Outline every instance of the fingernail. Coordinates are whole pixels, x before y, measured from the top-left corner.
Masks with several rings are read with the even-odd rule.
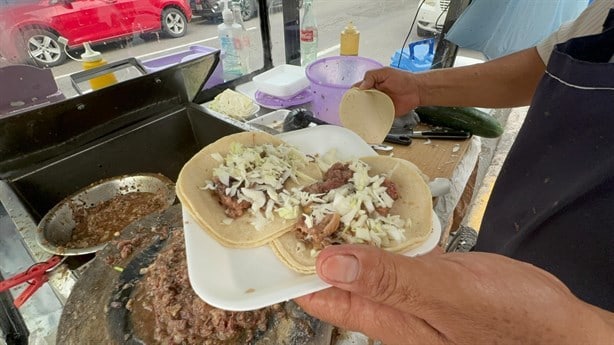
[[[359,270],[359,264],[357,258],[352,255],[335,255],[327,258],[321,263],[321,273],[324,277],[326,279],[332,282],[346,283],[350,283],[356,280]]]

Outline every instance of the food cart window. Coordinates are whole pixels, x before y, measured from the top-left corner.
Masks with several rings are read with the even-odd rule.
[[[94,0],[0,0],[0,66],[24,64],[50,70],[60,92],[67,98],[78,94],[71,82],[71,75],[83,70],[82,56],[86,42],[109,63],[134,58],[145,65],[146,71],[188,58],[192,54],[200,54],[212,49],[220,49],[218,26],[222,21],[222,11],[225,5],[223,0],[124,0],[116,1]],[[339,54],[339,34],[351,20],[360,32],[360,55],[374,59],[388,66],[395,51],[423,38],[436,37],[443,27],[449,0],[433,0],[421,1],[391,0],[382,2],[362,0],[352,1],[334,1],[314,0],[314,9],[319,31],[318,57]],[[296,64],[298,43],[298,30],[299,20],[304,8],[302,0],[267,0],[265,6],[270,24],[260,25],[260,0],[228,0],[238,6],[249,40],[249,55],[248,68],[242,72],[248,74],[264,67],[269,56],[275,66],[287,62]],[[118,80],[130,78],[131,70],[114,72]],[[271,29],[269,43],[262,27]]]
[[[451,2],[450,0],[424,0],[405,1],[401,0],[381,1],[358,0],[354,1],[336,1],[312,0],[318,31],[318,58],[340,54],[340,33],[351,21],[360,32],[359,55],[376,60],[385,66],[400,64],[394,59],[395,53],[403,48],[408,52],[410,43],[417,47],[416,53],[422,55],[422,40],[432,41],[436,48],[443,29]],[[299,41],[299,28],[304,12],[303,0],[283,0],[284,9],[282,17],[271,16],[273,59],[275,65],[282,63],[300,64]],[[456,6],[459,13],[467,6],[469,0],[458,0]],[[298,5],[300,10],[296,18],[291,11],[286,11],[285,6],[292,8]]]

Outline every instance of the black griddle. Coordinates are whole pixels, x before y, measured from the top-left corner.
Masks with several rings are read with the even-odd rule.
[[[125,306],[131,295],[133,286],[141,277],[140,269],[148,266],[166,243],[166,231],[182,231],[181,205],[176,205],[160,213],[153,214],[133,223],[124,230],[118,239],[112,242],[99,252],[79,279],[66,303],[60,320],[56,342],[63,345],[98,344],[144,344],[141,340],[134,336],[130,321],[129,312]],[[275,327],[281,320],[271,319],[269,323],[269,330],[264,334],[260,334],[254,342],[255,345],[276,344],[282,343],[292,345],[329,345],[333,327],[307,315],[294,302],[287,302],[284,307],[291,317],[285,321],[284,327]],[[140,241],[128,257],[121,259],[117,242],[138,237]],[[120,271],[116,267],[124,269]]]

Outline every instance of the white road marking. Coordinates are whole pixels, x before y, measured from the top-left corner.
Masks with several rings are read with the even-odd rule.
[[[317,54],[318,57],[328,54],[336,50],[339,50],[340,48],[340,44],[338,44],[336,45],[320,51]]]

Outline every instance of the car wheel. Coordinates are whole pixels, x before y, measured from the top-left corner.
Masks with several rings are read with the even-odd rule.
[[[241,14],[243,21],[246,21],[256,16],[257,12],[257,7],[255,1],[256,0],[241,0],[240,3]]]
[[[169,7],[164,10],[162,14],[162,28],[164,33],[169,36],[173,38],[177,38],[185,35],[187,31],[187,20],[185,15],[179,10],[173,7]]]
[[[57,35],[49,31],[41,29],[30,29],[32,30],[27,30],[22,33],[22,40],[24,60],[30,61],[36,65],[42,67],[52,67],[60,65],[64,63],[66,59],[66,54],[64,51],[64,45],[59,42]]]

